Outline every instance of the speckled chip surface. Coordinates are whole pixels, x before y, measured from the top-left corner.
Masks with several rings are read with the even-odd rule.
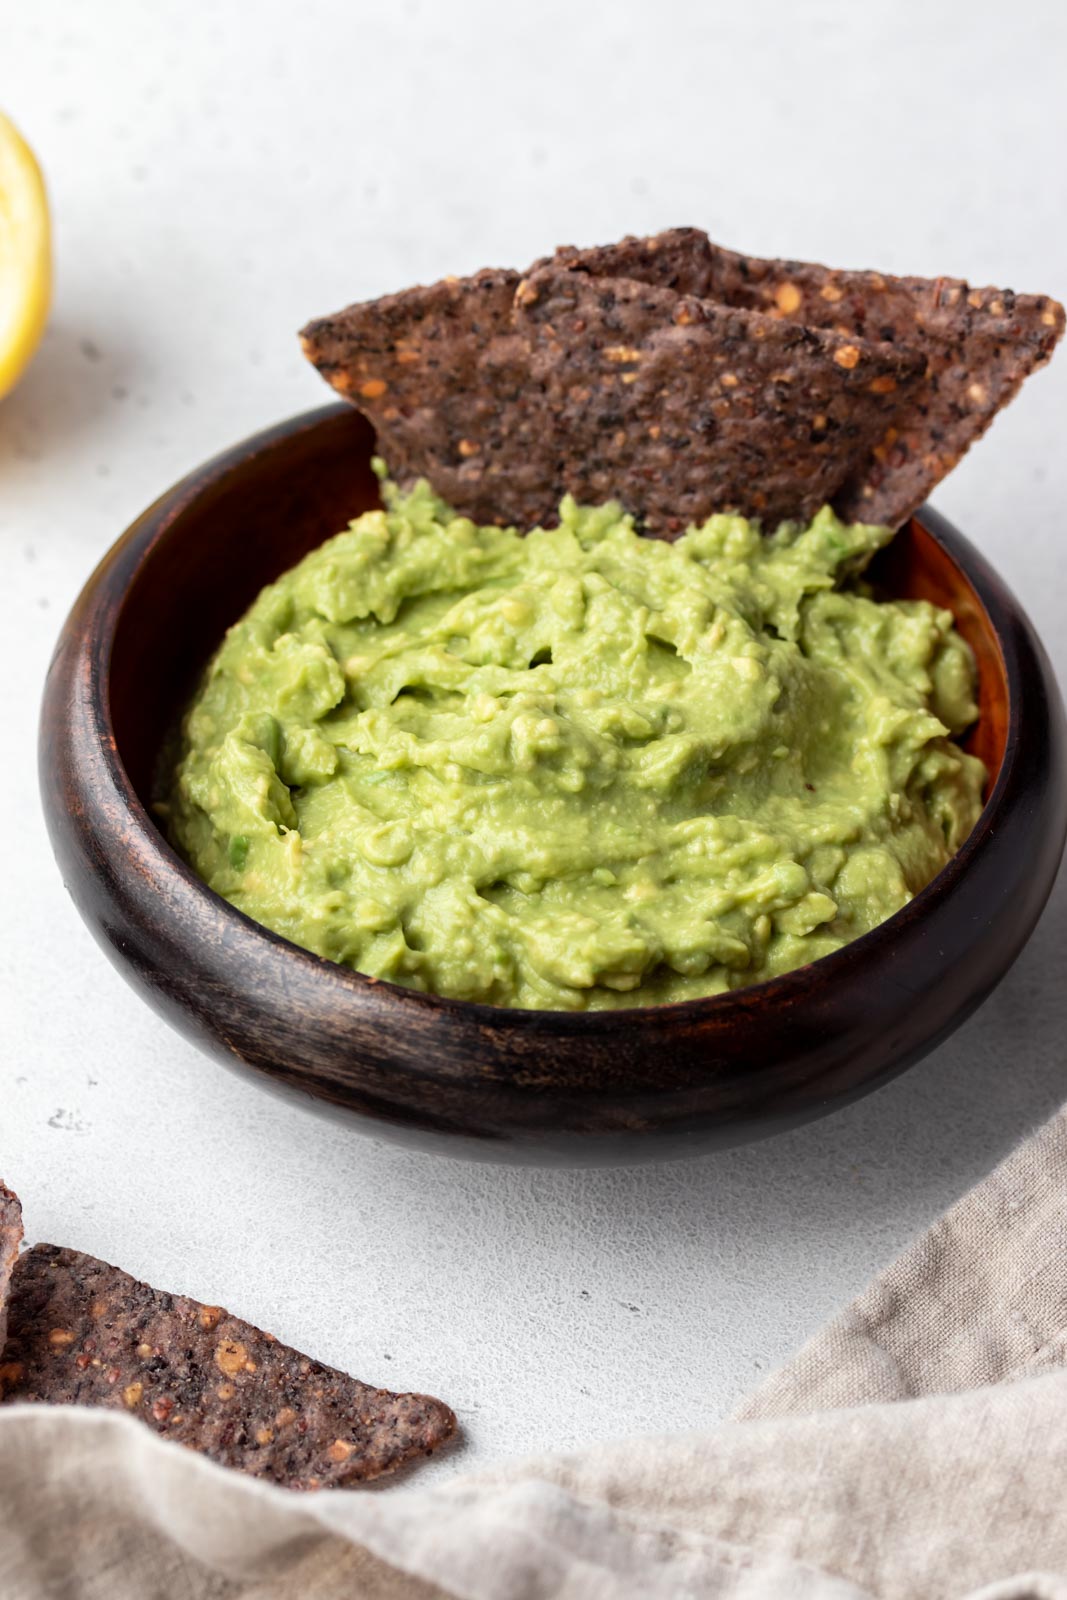
[[[732,510],[764,520],[806,519],[826,500],[847,520],[899,526],[919,506],[1035,369],[1047,361],[1064,328],[1064,308],[1048,297],[972,286],[960,279],[904,277],[745,256],[715,244],[699,229],[680,228],[590,249],[562,248],[525,274],[491,270],[386,297],[310,323],[302,335],[305,353],[333,386],[370,417],[393,476],[406,487],[423,475],[450,504],[477,521],[527,526],[550,522],[563,491],[592,502],[619,498],[649,532],[669,536],[712,512]]]
[[[675,292],[860,340],[914,350],[924,357],[926,368],[922,383],[899,388],[891,422],[864,462],[850,474],[835,498],[835,508],[845,519],[897,526],[910,516],[1016,393],[1026,377],[1048,360],[1064,329],[1064,307],[1045,295],[1015,294],[1011,289],[975,288],[960,278],[895,277],[874,271],[841,271],[814,263],[749,257],[712,243],[700,229],[679,228],[646,238],[628,238],[611,245],[580,250],[564,246],[551,261],[594,279],[633,278]]]
[[[487,272],[393,295],[308,324],[302,335],[305,352],[327,380],[371,418],[392,476],[404,486],[424,476],[455,509],[479,522],[529,527],[554,523],[560,496],[569,491],[590,503],[614,499],[639,518],[645,531],[669,537],[716,511],[731,510],[774,524],[786,518],[807,518],[836,491],[884,435],[901,390],[918,384],[925,362],[916,354],[776,321],[761,314],[724,308],[645,283],[596,280],[548,265],[520,281],[514,273]]]
[[[518,272],[487,270],[466,278],[453,278],[387,296],[309,323],[300,334],[305,354],[333,387],[374,422],[380,450],[395,481],[409,487],[422,476],[456,509],[481,523],[503,525],[523,516],[529,526],[554,513],[559,497],[555,491],[557,450],[543,397],[530,382],[529,350],[512,317]]]
[[[557,441],[559,487],[587,505],[617,499],[640,519],[645,531],[671,538],[716,512],[730,510],[761,519],[765,527],[793,518],[807,520],[833,495],[884,434],[900,393],[921,380],[924,362],[914,353],[820,332],[629,279],[605,280],[547,266],[525,279],[516,294],[516,323],[529,338],[533,382],[543,391]]]
[[[224,1465],[296,1490],[336,1487],[380,1477],[446,1443],[457,1427],[452,1410],[434,1398],[375,1389],[295,1351],[220,1308],[150,1288],[119,1269],[76,1251],[41,1243],[20,1257],[11,1276],[7,1343],[2,1362],[2,1400],[98,1405],[127,1411],[158,1432]]]

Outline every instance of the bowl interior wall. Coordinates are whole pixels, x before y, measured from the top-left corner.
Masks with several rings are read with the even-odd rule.
[[[873,563],[869,574],[880,589],[894,596],[926,600],[953,613],[957,627],[974,652],[979,677],[979,718],[961,741],[965,748],[982,759],[988,770],[987,797],[997,777],[1005,753],[1009,714],[1009,695],[1006,668],[993,625],[977,593],[958,566],[918,520],[912,519]]]
[[[140,561],[124,596],[115,628],[110,675],[110,707],[119,754],[142,803],[149,804],[162,746],[194,688],[199,674],[231,624],[238,620],[265,584],[273,580],[360,513],[380,504],[377,481],[369,465],[373,436],[368,424],[355,411],[330,416],[238,463],[215,483],[209,466],[196,480],[202,486],[169,520],[155,541],[150,560]]]

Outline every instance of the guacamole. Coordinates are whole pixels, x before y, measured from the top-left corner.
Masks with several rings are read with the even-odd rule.
[[[686,1000],[763,980],[836,950],[896,912],[937,873],[970,832],[981,810],[984,767],[951,742],[976,716],[974,663],[949,614],[922,601],[877,601],[856,575],[889,530],[840,522],[829,509],[766,536],[740,516],[716,515],[672,544],[638,536],[617,504],[586,509],[565,498],[558,528],[521,533],[459,518],[423,483],[404,496],[385,483],[385,509],[365,513],[262,593],[213,658],[182,725],[180,753],[161,805],[173,840],[200,876],[241,911],[309,950],[373,976],[436,994],[512,1007],[587,1009]]]

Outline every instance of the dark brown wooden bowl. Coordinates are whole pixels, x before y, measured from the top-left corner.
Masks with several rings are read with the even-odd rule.
[[[160,744],[211,651],[263,585],[377,499],[370,427],[351,409],[335,404],[264,431],[189,475],[145,512],[110,551],[83,590],[63,630],[47,680],[40,739],[41,792],[55,853],[75,904],[110,957],[163,1016],[217,1059],[371,1132],[458,1156],[578,1164],[627,1163],[732,1145],[814,1118],[879,1085],[933,1048],[979,1004],[1017,956],[1047,899],[1067,831],[1067,741],[1062,704],[1046,657],[1021,609],[983,558],[935,512],[923,510],[880,561],[879,580],[896,594],[926,597],[951,608],[979,658],[982,712],[970,743],[992,772],[988,803],[971,837],[938,877],[900,913],[838,953],[766,983],[715,998],[679,1004],[580,1014],[510,1010],[436,998],[367,978],[305,952],[249,920],[200,882],[168,845],[147,808]]]

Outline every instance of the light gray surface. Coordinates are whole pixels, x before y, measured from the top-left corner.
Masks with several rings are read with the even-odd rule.
[[[304,319],[355,298],[486,263],[522,263],[559,241],[590,242],[685,221],[743,248],[1067,293],[1067,220],[1058,152],[1067,147],[1067,34],[1054,5],[660,5],[564,6],[234,3],[199,8],[169,0],[3,6],[0,100],[40,151],[57,221],[58,293],[48,340],[22,387],[0,407],[0,526],[5,578],[0,644],[0,723],[5,823],[0,1041],[0,1172],[25,1198],[29,1235],[92,1250],[159,1284],[227,1304],[315,1354],[379,1383],[428,1387],[457,1405],[469,1443],[433,1474],[503,1453],[710,1423],[1067,1092],[1064,881],[1023,959],[978,1016],[928,1062],[860,1106],[791,1136],[712,1160],[631,1171],[555,1173],[476,1167],[401,1153],[291,1111],[211,1065],[150,1014],[93,945],[61,889],[38,814],[33,758],[37,699],[55,633],[82,580],[125,523],[181,472],[251,430],[327,398],[292,337]],[[935,498],[986,549],[1030,610],[1066,677],[1067,355],[1059,354]]]

